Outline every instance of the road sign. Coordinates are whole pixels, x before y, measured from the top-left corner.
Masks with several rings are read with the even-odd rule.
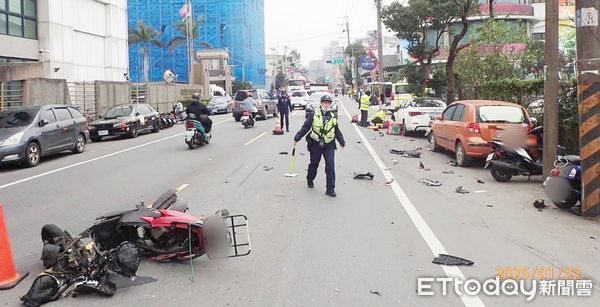
[[[360,57],[360,61],[361,67],[362,68],[365,70],[371,71],[377,68],[377,64],[378,64],[377,58],[371,55],[368,55]]]
[[[329,62],[328,60],[328,63],[335,64],[344,64],[344,60],[343,57],[334,57],[336,58],[332,58]]]

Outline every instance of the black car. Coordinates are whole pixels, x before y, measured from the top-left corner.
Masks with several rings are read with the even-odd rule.
[[[90,133],[90,139],[95,142],[99,141],[106,136],[117,136],[126,135],[132,138],[137,137],[138,133],[148,131],[159,132],[160,128],[160,122],[159,113],[151,106],[147,104],[121,104],[113,107],[97,120],[93,121],[90,125],[89,129]]]
[[[29,167],[38,165],[41,157],[68,150],[78,153],[84,152],[88,134],[87,122],[84,116],[74,107],[66,105],[45,105],[43,106],[21,107],[0,112],[0,163],[15,162],[20,162]]]

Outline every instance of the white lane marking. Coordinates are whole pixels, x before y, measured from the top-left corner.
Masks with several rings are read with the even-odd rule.
[[[149,142],[105,155],[84,161],[49,171],[36,175],[5,184],[4,185],[0,185],[0,189],[2,189],[42,177],[62,171],[82,165],[86,164],[113,156],[123,153],[150,145],[183,135],[183,132],[171,136]],[[232,117],[230,119],[218,122],[213,124],[213,126],[232,120]]]
[[[189,186],[189,184],[183,184],[175,190],[178,192],[180,192]]]
[[[440,254],[449,254],[434,233],[397,182],[389,170],[386,170],[386,167],[367,139],[359,129],[357,125],[353,124],[352,125],[373,159],[384,176],[387,182],[393,181],[389,184],[399,201],[431,251],[436,257]],[[464,281],[466,279],[461,270],[454,266],[448,266],[440,265],[448,277],[458,278]],[[471,296],[464,294],[460,297],[465,306],[485,306],[478,296]],[[350,121],[351,117],[344,104],[340,103]]]
[[[264,132],[262,133],[256,137],[252,139],[243,145],[246,146],[252,143],[260,138],[266,134],[266,132]]]

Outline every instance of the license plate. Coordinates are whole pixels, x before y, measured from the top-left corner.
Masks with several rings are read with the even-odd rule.
[[[243,116],[242,115],[241,120],[248,120],[249,118],[249,116]]]
[[[187,130],[184,135],[185,135],[185,137],[186,141],[190,141],[194,135],[194,131],[190,130]]]
[[[487,162],[488,162],[494,158],[494,153],[491,153],[487,156],[486,161]]]
[[[109,134],[108,130],[100,130],[102,131],[98,131],[98,135],[101,136],[105,136]]]

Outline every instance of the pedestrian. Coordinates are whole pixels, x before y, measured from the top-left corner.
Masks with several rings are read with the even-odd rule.
[[[292,107],[289,95],[284,91],[281,91],[278,100],[278,104],[277,106],[279,110],[280,116],[280,126],[282,130],[284,126],[284,119],[285,117],[285,122],[286,132],[289,132],[289,114],[293,107]]]
[[[331,109],[333,99],[328,94],[321,97],[321,106],[314,111],[313,115],[308,117],[301,128],[294,137],[294,147],[298,141],[308,133],[310,133],[306,138],[308,144],[307,146],[310,153],[310,162],[308,166],[307,179],[307,184],[309,188],[314,188],[314,180],[316,176],[318,168],[322,155],[325,161],[326,183],[326,195],[332,197],[336,197],[335,186],[335,161],[336,139],[343,150],[345,143],[342,133],[339,129],[337,116]]]
[[[370,102],[371,93],[368,89],[360,98],[360,106],[359,106],[361,113],[361,119],[360,124],[363,126],[368,126],[368,113]]]

